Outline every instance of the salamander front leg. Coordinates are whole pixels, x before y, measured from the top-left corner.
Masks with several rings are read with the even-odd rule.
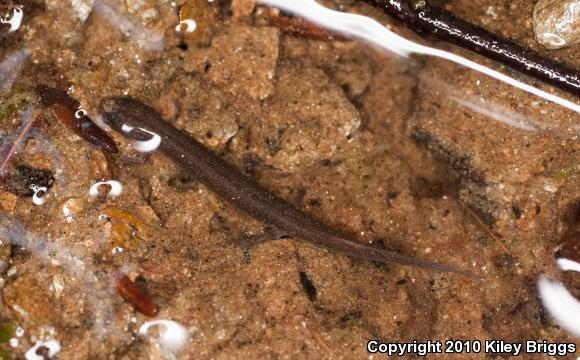
[[[284,231],[272,226],[267,226],[261,233],[257,234],[246,239],[242,243],[242,247],[247,250],[259,244],[264,243],[269,241],[278,240],[284,238],[288,236],[287,232]]]

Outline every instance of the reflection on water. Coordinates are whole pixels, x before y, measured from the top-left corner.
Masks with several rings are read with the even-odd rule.
[[[31,51],[27,48],[24,48],[9,54],[4,58],[0,64],[0,96],[6,94],[11,88],[14,82],[18,77],[24,63],[29,57],[31,55]]]
[[[75,279],[88,297],[91,308],[91,313],[94,318],[93,328],[97,337],[109,337],[112,331],[110,320],[112,313],[112,307],[111,300],[114,294],[114,287],[109,283],[104,283],[98,279],[91,265],[83,260],[86,256],[85,248],[64,248],[59,245],[58,239],[52,241],[37,234],[28,233],[23,224],[4,215],[0,219],[0,238],[9,240],[11,244],[25,248],[48,263],[62,267],[66,271]]]
[[[561,282],[547,278],[545,275],[541,275],[538,281],[539,294],[545,307],[550,315],[564,328],[580,338],[580,301],[573,296],[570,292]],[[560,258],[557,262],[562,271],[571,271],[580,272],[580,264],[571,260]]]
[[[145,50],[152,51],[159,51],[163,50],[164,46],[163,36],[161,32],[153,31],[146,28],[125,14],[121,9],[116,1],[100,0],[95,0],[94,9],[99,15],[103,17],[113,25],[126,36],[130,38]]]

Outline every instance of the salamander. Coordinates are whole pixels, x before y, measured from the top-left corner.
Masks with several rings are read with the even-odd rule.
[[[252,239],[248,244],[255,245],[261,242],[287,237],[305,240],[320,247],[356,258],[384,263],[392,263],[426,269],[457,273],[467,276],[472,276],[468,272],[443,264],[421,260],[364,244],[345,234],[326,226],[287,202],[277,197],[247,177],[237,169],[216,155],[186,132],[177,128],[165,121],[155,109],[135,99],[128,97],[106,97],[99,103],[99,111],[105,123],[126,138],[143,143],[143,139],[149,139],[158,145],[157,150],[180,166],[192,176],[223,200],[268,226],[268,230],[263,236]]]

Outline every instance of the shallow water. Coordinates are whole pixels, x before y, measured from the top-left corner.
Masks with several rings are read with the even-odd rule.
[[[250,16],[235,18],[244,2],[83,0],[77,1],[22,0],[23,22],[14,30],[15,21],[0,26],[0,171],[0,241],[0,335],[0,349],[11,358],[55,357],[68,358],[239,358],[243,357],[356,358],[369,355],[366,341],[401,342],[453,339],[524,341],[529,340],[579,344],[558,312],[553,319],[539,299],[537,282],[566,287],[571,303],[578,298],[578,274],[558,269],[555,257],[580,262],[577,230],[579,125],[578,99],[465,50],[420,38],[365,4],[340,1],[323,3],[331,8],[374,18],[374,30],[386,24],[393,40],[399,36],[423,47],[393,47],[395,43],[382,41],[382,49],[357,40],[313,40],[290,34],[270,24],[270,11],[260,6]],[[89,118],[104,127],[96,109],[103,96],[130,95],[156,108],[167,121],[184,130],[263,186],[326,224],[370,244],[426,260],[439,262],[475,273],[481,280],[405,267],[354,260],[292,238],[266,243],[245,252],[241,240],[262,231],[263,225],[225,203],[154,150],[165,139],[147,136],[134,143],[109,130],[119,152],[114,152],[85,127],[74,127]],[[553,51],[540,47],[528,25],[534,5],[526,1],[489,0],[483,8],[466,0],[447,4],[449,10],[571,66],[579,68],[576,46]],[[414,53],[425,46],[444,50],[510,77],[511,85],[444,59]],[[548,99],[514,88],[513,81],[542,90]],[[44,170],[53,176],[22,176],[21,166]],[[541,354],[525,354],[526,358],[544,359],[548,350]],[[38,84],[61,92],[38,91]],[[483,351],[469,358],[487,358]],[[462,356],[441,354],[437,358]]]

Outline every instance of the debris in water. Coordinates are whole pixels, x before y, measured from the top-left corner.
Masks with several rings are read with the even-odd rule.
[[[101,283],[95,275],[94,269],[88,264],[82,260],[82,256],[86,255],[86,248],[81,249],[69,246],[63,247],[57,242],[50,241],[46,238],[27,231],[23,223],[13,220],[9,216],[0,217],[0,238],[5,239],[13,245],[25,248],[41,258],[49,264],[57,265],[66,270],[85,292],[88,298],[92,320],[93,328],[98,336],[102,336],[111,331],[110,318],[112,311],[112,305],[108,290],[109,286]],[[53,343],[49,342],[45,346],[55,349],[58,342]]]
[[[0,326],[0,343],[5,343],[9,341],[16,333],[17,330],[15,325],[11,323],[5,323],[1,325]]]
[[[79,198],[68,198],[61,206],[63,215],[68,223],[73,222],[75,218],[78,214],[84,210],[84,201]]]
[[[29,196],[40,195],[39,192],[42,191],[46,192],[53,185],[54,179],[51,170],[33,168],[25,165],[21,165],[14,168],[10,175],[6,178],[5,182],[6,190],[18,196]]]
[[[135,284],[123,271],[117,270],[114,275],[118,292],[126,301],[132,305],[135,310],[149,317],[154,317],[159,311],[159,307],[153,301],[144,289]]]
[[[107,154],[102,151],[96,149],[92,149],[89,156],[89,172],[92,178],[97,181],[106,181],[110,180],[114,178],[114,173]]]
[[[108,208],[103,211],[103,214],[114,221],[120,221],[128,224],[136,228],[138,232],[145,236],[151,236],[152,230],[149,225],[144,222],[136,216],[128,212],[119,209],[113,208]]]

